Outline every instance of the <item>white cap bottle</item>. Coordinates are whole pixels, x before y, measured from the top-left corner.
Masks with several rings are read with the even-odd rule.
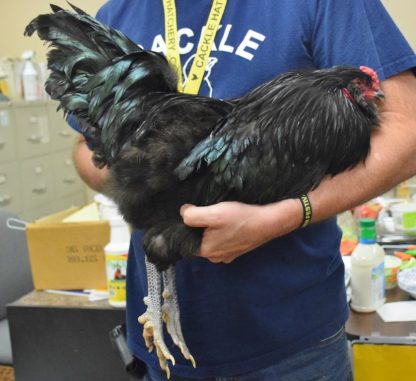
[[[130,242],[130,231],[128,225],[121,217],[117,218],[113,218],[108,221],[110,225],[110,241],[104,248],[106,261],[107,279],[109,298],[109,304],[115,307],[125,307],[126,303],[126,279],[127,261]]]
[[[351,308],[358,312],[373,312],[385,302],[385,287],[384,260],[385,254],[384,250],[376,241],[376,237],[375,220],[362,218],[360,221],[360,239],[359,243],[351,255]]]
[[[117,206],[113,200],[102,194],[96,194],[94,200],[98,205],[100,219],[107,220],[110,226],[110,242],[104,248],[106,263],[107,285],[109,297],[109,304],[115,307],[125,307],[126,303],[126,279],[127,261],[131,235],[129,227],[119,212]]]

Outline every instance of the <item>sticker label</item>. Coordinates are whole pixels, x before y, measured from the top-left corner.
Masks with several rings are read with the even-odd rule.
[[[371,272],[372,304],[375,305],[377,304],[384,299],[385,292],[385,288],[384,265],[384,261],[379,264],[379,265],[372,268]]]
[[[117,255],[106,253],[106,261],[107,279],[109,298],[109,302],[126,302],[126,281],[127,259],[128,253]]]

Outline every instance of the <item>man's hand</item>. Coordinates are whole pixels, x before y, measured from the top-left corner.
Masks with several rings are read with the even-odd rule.
[[[205,228],[199,255],[215,263],[229,263],[241,255],[246,253],[274,238],[288,233],[299,227],[302,219],[302,208],[299,200],[287,200],[267,205],[250,205],[237,202],[226,202],[204,207],[198,207],[189,204],[183,205],[180,212],[186,225],[194,227],[201,227]]]

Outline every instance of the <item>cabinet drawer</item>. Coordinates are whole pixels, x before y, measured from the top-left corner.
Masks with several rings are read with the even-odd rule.
[[[3,105],[0,109],[0,163],[14,160],[16,156],[16,150],[14,133],[13,128],[11,108]]]
[[[50,133],[49,129],[46,104],[42,104],[25,107],[14,107],[13,111],[14,115],[15,126],[17,131],[17,144],[19,156],[22,158],[27,158],[48,153],[50,149]]]
[[[83,183],[81,179],[76,171],[72,158],[72,150],[65,150],[67,151],[57,152],[53,153],[52,156],[54,176],[54,181],[55,185],[56,195],[59,198],[78,191],[82,189]]]
[[[57,110],[58,103],[54,102],[50,102],[47,107],[48,113],[48,123],[50,128],[51,138],[51,150],[56,151],[72,148],[78,134],[78,133],[69,126],[64,118],[62,110],[58,111]]]
[[[60,211],[68,209],[75,206],[77,207],[81,207],[85,205],[86,205],[86,199],[85,192],[81,191],[77,193],[72,195],[61,198],[54,202],[55,210],[56,211]]]
[[[56,212],[54,202],[53,203],[49,203],[39,206],[36,207],[32,209],[26,210],[25,211],[21,213],[20,218],[27,222],[32,222],[43,217],[48,216]]]
[[[75,206],[80,207],[85,205],[85,196],[82,192],[76,194],[64,197],[54,201],[25,211],[19,214],[19,217],[28,222],[32,222],[38,219],[70,208]]]
[[[38,206],[52,201],[54,197],[53,180],[53,174],[51,158],[47,156],[23,161],[21,165],[21,180],[23,187],[23,204],[25,209],[32,209]]]
[[[3,208],[13,212],[17,213],[23,210],[21,203],[21,189],[19,177],[19,167],[17,163],[10,163],[6,164],[0,164],[0,208]]]

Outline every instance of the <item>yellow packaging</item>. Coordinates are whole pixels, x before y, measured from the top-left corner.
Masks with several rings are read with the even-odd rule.
[[[124,307],[126,303],[126,281],[127,259],[128,255],[127,251],[123,253],[116,254],[108,252],[107,245],[105,254],[106,260],[107,276],[107,280],[109,300],[110,305],[117,307]]]
[[[413,381],[415,377],[416,367],[416,363],[414,359],[416,355],[416,347],[415,343],[410,344],[402,343],[374,343],[354,342],[352,347],[354,370],[354,381],[390,381],[394,380],[407,381]],[[403,341],[411,341],[411,339],[403,338]]]

